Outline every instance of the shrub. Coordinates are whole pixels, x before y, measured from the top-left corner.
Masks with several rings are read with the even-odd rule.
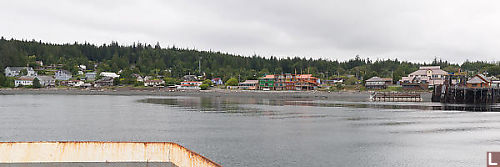
[[[207,79],[203,81],[202,80],[202,84],[205,84],[210,86],[211,84],[212,86],[212,81],[208,79]]]
[[[235,78],[230,78],[230,79],[226,81],[226,86],[237,86],[238,84],[238,80]]]
[[[336,84],[336,86],[335,86],[337,90],[343,90],[344,88],[345,87],[341,84]]]

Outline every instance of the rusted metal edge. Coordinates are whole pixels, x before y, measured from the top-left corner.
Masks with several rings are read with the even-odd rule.
[[[127,144],[125,143],[136,144],[144,144],[145,146],[149,144],[168,144],[173,145],[185,150],[189,153],[199,157],[205,161],[212,164],[214,166],[221,167],[223,166],[219,164],[185,147],[179,144],[172,142],[138,142],[134,141],[130,142],[126,141],[24,141],[20,142],[0,142],[0,146],[2,144],[25,144],[34,143],[32,144],[39,143],[47,143],[51,144],[68,143],[78,144],[83,143],[90,143],[88,144],[94,143],[103,144],[120,143]]]
[[[223,166],[207,158],[202,155],[198,154],[198,153],[191,150],[183,146],[173,142],[166,142],[164,143],[168,143],[179,146],[179,147],[184,149],[193,154],[200,157],[205,160],[211,163],[216,166],[221,167]],[[150,143],[154,143],[156,142],[152,142]]]

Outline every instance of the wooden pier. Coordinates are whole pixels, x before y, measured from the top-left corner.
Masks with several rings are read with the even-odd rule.
[[[370,96],[370,100],[372,101],[387,102],[420,102],[423,100],[422,99],[419,93],[409,93],[391,92],[376,92]]]
[[[432,96],[432,101],[435,102],[449,103],[462,104],[485,104],[500,103],[500,88],[471,88],[456,86],[439,85],[435,87]]]

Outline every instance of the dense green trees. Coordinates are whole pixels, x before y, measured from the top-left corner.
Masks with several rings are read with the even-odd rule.
[[[386,60],[377,60],[363,59],[357,56],[353,59],[342,62],[335,60],[316,59],[295,57],[279,58],[273,56],[266,58],[255,55],[248,57],[219,52],[207,51],[201,51],[171,47],[162,49],[157,43],[154,47],[148,44],[136,43],[129,46],[122,46],[115,42],[98,46],[89,43],[57,44],[43,43],[39,41],[25,41],[0,38],[0,73],[7,66],[18,66],[35,65],[34,61],[43,61],[45,65],[56,64],[63,64],[62,68],[70,71],[75,74],[78,70],[77,65],[84,64],[91,70],[117,72],[121,70],[127,75],[121,75],[124,82],[129,84],[134,83],[128,74],[137,73],[144,75],[161,75],[172,78],[179,78],[187,74],[204,75],[208,78],[214,78],[218,77],[224,80],[234,77],[244,80],[249,79],[256,79],[261,76],[267,74],[296,73],[311,73],[315,76],[323,79],[351,75],[361,80],[367,79],[373,76],[390,77],[397,80],[424,65],[437,65],[451,72],[461,69],[467,71],[482,72],[486,71],[494,75],[500,75],[500,65],[484,62],[465,62],[461,65],[449,63],[449,62],[435,59],[430,63],[415,63],[390,59]],[[201,63],[201,71],[199,68],[197,63]]]
[[[238,80],[235,78],[230,78],[230,79],[226,81],[226,86],[237,86],[238,84]]]
[[[181,80],[179,79],[169,77],[165,77],[164,79],[165,83],[167,86],[171,86],[175,85],[180,84]]]
[[[42,86],[39,79],[38,78],[34,78],[33,83],[33,88],[41,88]]]
[[[15,86],[14,79],[13,77],[7,77],[3,74],[5,73],[0,72],[0,87],[11,87],[11,88]]]
[[[5,84],[5,83],[7,79],[4,74],[0,72],[0,87],[6,87]]]

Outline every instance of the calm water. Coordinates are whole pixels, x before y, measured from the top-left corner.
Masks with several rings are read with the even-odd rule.
[[[454,105],[446,106],[436,103],[380,103],[364,102],[367,98],[351,99],[329,99],[317,100],[296,98],[286,99],[220,97],[163,97],[117,96],[31,95],[0,95],[0,141],[170,141],[178,143],[211,159],[225,166],[485,166],[486,158],[486,151],[500,151],[500,112],[469,112],[460,110],[471,110],[471,106]],[[472,107],[473,110],[499,111],[499,105]]]

